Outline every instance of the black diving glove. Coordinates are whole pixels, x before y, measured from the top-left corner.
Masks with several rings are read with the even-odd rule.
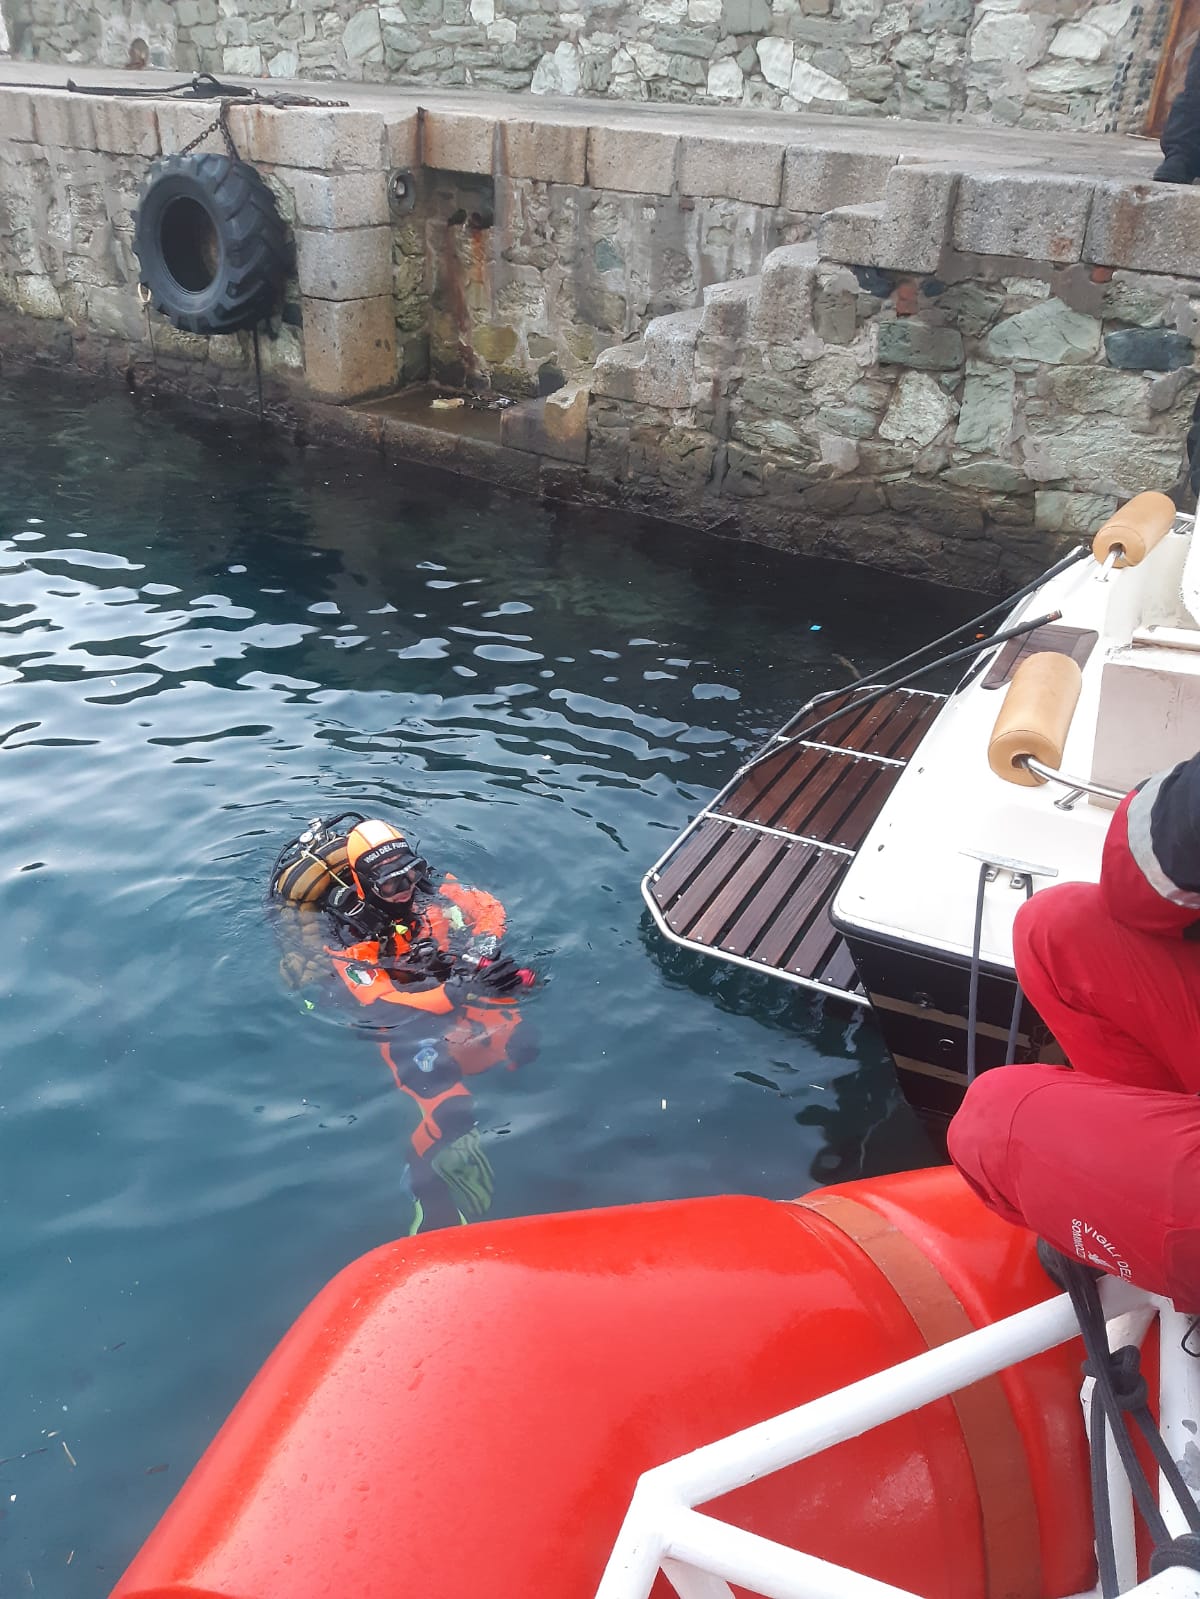
[[[430,980],[444,982],[454,973],[454,959],[430,937],[416,941],[402,956],[384,955],[378,963],[382,969],[400,980],[417,981]]]
[[[510,994],[532,984],[535,976],[529,969],[518,967],[515,961],[508,957],[501,957],[491,961],[481,961],[476,968],[472,980],[472,986],[483,988],[493,993]]]

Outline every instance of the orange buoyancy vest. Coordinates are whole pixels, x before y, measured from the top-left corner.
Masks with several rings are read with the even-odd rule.
[[[446,1014],[453,1010],[453,1005],[446,992],[444,983],[434,982],[405,984],[399,983],[379,964],[381,947],[379,941],[369,941],[340,950],[329,950],[336,971],[356,1000],[365,1005],[383,1001],[435,1014]]]
[[[462,885],[452,874],[446,874],[436,896],[424,913],[430,932],[441,947],[447,947],[453,932],[465,931],[470,938],[493,937],[500,941],[505,931],[506,914],[500,900],[486,891]],[[445,907],[439,901],[448,902]]]
[[[340,949],[327,949],[338,974],[358,1002],[367,1005],[382,1001],[434,1014],[447,1014],[455,1008],[442,982],[432,981],[398,982],[383,966],[386,957],[402,960],[418,938],[431,938],[440,950],[450,954],[457,937],[503,936],[506,920],[501,902],[485,891],[467,887],[448,874],[431,903],[409,924],[399,922],[388,940],[368,940]]]

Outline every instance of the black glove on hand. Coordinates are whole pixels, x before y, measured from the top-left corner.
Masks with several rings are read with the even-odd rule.
[[[525,979],[521,968],[510,957],[502,957],[479,966],[474,977],[474,984],[494,992],[507,994],[524,987]]]

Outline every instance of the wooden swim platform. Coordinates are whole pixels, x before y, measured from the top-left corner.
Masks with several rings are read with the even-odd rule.
[[[830,921],[830,907],[846,870],[945,697],[920,690],[895,689],[869,705],[853,705],[827,725],[816,727],[863,687],[811,702],[762,748],[679,837],[643,881],[643,894],[661,931],[673,942],[707,955],[865,1006],[867,1002],[847,946]]]

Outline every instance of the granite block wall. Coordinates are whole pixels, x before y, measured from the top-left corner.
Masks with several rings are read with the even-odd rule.
[[[666,516],[683,503],[706,505],[713,525],[727,514],[786,546],[800,517],[826,521],[816,548],[844,558],[869,549],[872,562],[935,574],[950,568],[985,587],[1025,569],[1060,540],[1089,534],[1123,501],[1143,489],[1177,491],[1185,471],[1185,438],[1200,388],[1200,270],[1188,242],[1200,219],[1200,192],[1013,173],[974,173],[915,166],[893,168],[881,202],[828,212],[811,243],[781,247],[768,255],[757,278],[710,291],[703,306],[650,325],[641,341],[602,353],[590,380],[589,469],[624,486],[627,500]],[[1002,188],[1007,202],[1000,214],[986,201]]]
[[[300,399],[355,401],[426,379],[516,403],[501,412],[500,441],[571,469],[568,489],[705,527],[986,587],[1036,568],[1060,541],[1090,530],[1121,500],[1145,487],[1173,491],[1183,478],[1185,432],[1200,388],[1199,191],[1143,182],[1139,151],[1126,178],[1103,178],[1049,164],[1000,168],[963,147],[954,161],[807,130],[805,144],[749,138],[711,123],[691,138],[666,120],[482,114],[473,108],[417,111],[400,98],[392,110],[233,106],[229,130],[272,187],[295,242],[296,271],[260,342],[268,380]],[[29,90],[0,89],[0,308],[32,325],[61,330],[71,358],[99,349],[115,377],[150,368],[216,405],[231,383],[253,384],[251,336],[199,339],[180,333],[139,305],[132,214],[153,159],[179,149],[211,122],[212,106]]]

